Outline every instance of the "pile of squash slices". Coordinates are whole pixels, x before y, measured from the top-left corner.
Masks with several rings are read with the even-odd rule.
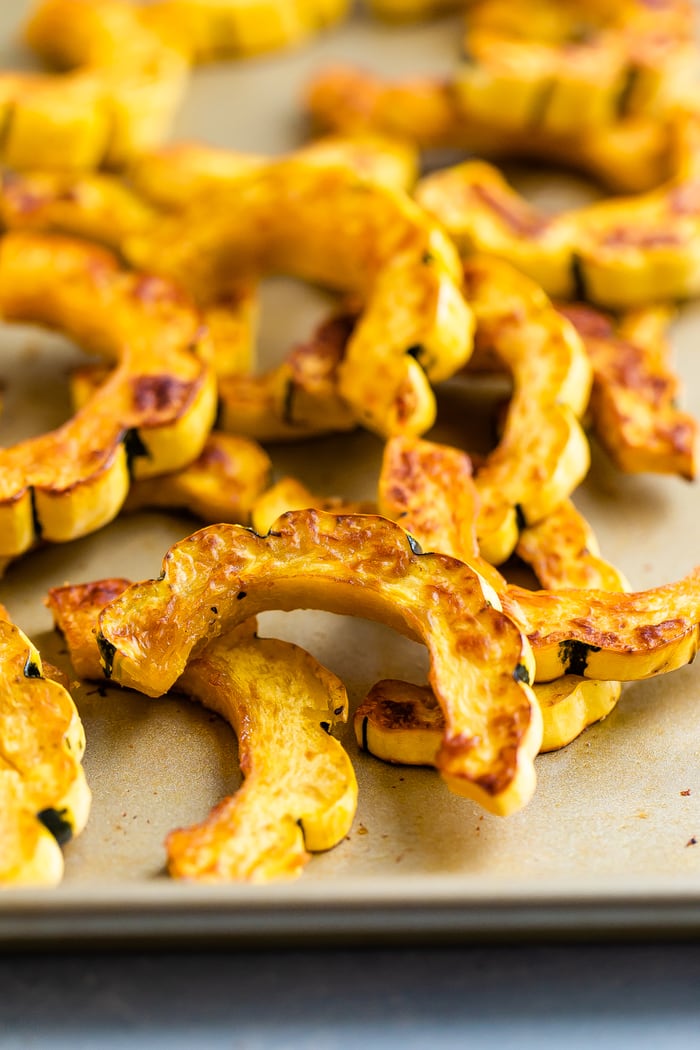
[[[0,75],[0,312],[6,321],[38,324],[63,333],[98,360],[69,377],[75,414],[58,429],[0,450],[0,569],[43,546],[84,538],[128,510],[153,507],[187,511],[206,525],[167,550],[158,580],[112,578],[55,586],[45,598],[78,678],[108,680],[152,698],[174,690],[219,713],[236,732],[244,784],[198,824],[167,836],[167,870],[179,879],[262,882],[299,876],[312,853],[336,846],[351,830],[359,792],[351,758],[333,734],[333,725],[352,717],[358,747],[388,762],[434,766],[448,789],[503,817],[524,807],[535,790],[535,756],[565,746],[616,706],[624,682],[667,673],[692,661],[700,640],[700,568],[665,586],[637,593],[599,550],[594,533],[571,499],[588,472],[590,431],[619,470],[697,477],[698,427],[682,408],[667,337],[675,301],[700,294],[700,105],[691,84],[700,67],[689,0],[536,0],[475,0],[467,5],[464,51],[451,79],[389,83],[353,68],[321,71],[309,87],[305,105],[322,137],[273,159],[194,143],[161,145],[192,64],[293,45],[345,15],[343,0],[156,0],[40,0],[26,28],[26,40],[53,72]],[[89,820],[90,792],[81,763],[86,740],[68,685],[0,606],[0,886],[56,885],[63,875],[63,847]],[[379,621],[426,646],[428,682],[379,681],[352,713],[344,683],[301,647],[257,634],[259,613],[309,607]],[[365,426],[384,442],[373,500],[320,497],[299,477],[274,477],[271,445],[351,431]],[[336,292],[337,307],[270,371],[255,371],[260,281],[280,273]],[[487,455],[431,440],[443,381],[468,384],[481,374],[510,374],[513,389]],[[552,217],[541,214],[510,187],[492,159],[520,155],[570,164],[625,195]],[[388,20],[430,17],[466,6],[449,0],[372,0],[371,14]],[[465,151],[461,164],[420,176],[422,152],[447,145]],[[513,556],[530,567],[542,590],[513,585],[501,571]]]

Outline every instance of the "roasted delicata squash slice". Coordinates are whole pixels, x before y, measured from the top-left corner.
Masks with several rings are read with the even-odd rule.
[[[478,250],[509,260],[542,285],[545,292],[556,298],[585,300],[616,311],[656,302],[693,297],[700,291],[700,267],[697,247],[700,218],[700,191],[696,180],[679,177],[654,190],[633,196],[612,198],[550,217],[536,211],[505,182],[496,169],[482,162],[469,162],[430,175],[417,186],[416,195],[422,206],[454,236],[465,253]]]
[[[137,221],[131,234],[120,238],[120,251],[132,265],[176,278],[205,310],[220,302],[243,282],[244,286],[267,273],[286,273],[359,296],[364,305],[339,369],[338,395],[351,409],[355,419],[382,434],[425,431],[433,424],[436,410],[431,384],[450,376],[465,363],[471,350],[472,319],[460,289],[460,263],[453,245],[434,222],[401,190],[365,179],[347,163],[308,161],[302,157],[273,162],[253,169],[197,198],[185,210],[158,218],[149,229]],[[5,221],[12,225],[45,223],[66,230],[74,202],[53,202],[40,187],[15,179],[6,192]],[[109,212],[97,194],[88,218],[78,218],[81,231],[89,224],[95,237]],[[260,382],[272,401],[286,384],[276,376]],[[237,339],[247,345],[245,334],[251,327],[244,323]],[[126,220],[120,226],[120,235],[129,225]]]
[[[353,722],[356,739],[359,747],[384,761],[406,765],[433,765],[444,730],[444,717],[431,689],[392,679],[377,682],[355,711]],[[553,682],[535,684],[534,691],[542,712],[543,734],[541,753],[557,750],[572,742],[584,729],[607,716],[615,706],[620,694],[620,683],[592,680],[566,675]]]
[[[514,191],[496,168],[482,161],[473,160],[426,176],[418,183],[415,193],[416,200],[431,214],[435,215],[448,230],[463,257],[482,252],[509,261],[543,287],[549,295],[565,297],[571,289],[573,231],[564,219],[550,220]]]
[[[268,455],[257,442],[241,436],[211,431],[198,458],[177,471],[140,481],[133,478],[122,510],[127,512],[147,508],[162,508],[188,511],[208,523],[222,521],[248,523],[255,503],[269,487],[272,465]],[[105,371],[98,366],[94,368],[88,366],[74,371],[69,378],[73,404],[77,409],[86,404],[106,377]]]
[[[517,555],[532,568],[542,587],[554,590],[565,588],[592,589],[611,591],[629,591],[629,585],[622,572],[601,556],[597,539],[590,525],[570,500],[566,500],[540,522],[521,531],[516,548]]]
[[[38,651],[22,632],[8,620],[4,610],[0,622],[0,887],[27,885],[56,885],[64,874],[61,846],[83,830],[88,819],[91,797],[81,763],[85,747],[84,731],[72,698],[63,686],[45,676]]]
[[[471,459],[466,453],[453,447],[421,439],[398,436],[386,442],[378,486],[378,508],[380,513],[401,525],[407,533],[415,537],[424,551],[435,551],[457,558],[475,570],[491,587],[500,592],[506,588],[505,578],[480,555],[476,531],[480,502],[473,476]]]
[[[514,157],[536,159],[577,168],[616,192],[631,193],[646,192],[684,171],[684,118],[679,121],[675,107],[657,116],[627,116],[601,128],[578,128],[568,134],[555,133],[541,126],[524,130],[509,129],[506,133],[490,119],[484,123],[466,115],[458,99],[453,79],[415,78],[390,82],[375,74],[354,67],[334,66],[315,74],[307,88],[305,106],[318,131],[346,134],[374,133],[400,137],[416,145],[420,150],[455,149],[492,159]]]
[[[39,167],[76,170],[124,164],[130,157],[164,139],[187,82],[187,62],[146,25],[140,7],[121,0],[43,0],[35,8],[25,28],[25,40],[40,57],[60,71],[54,75],[4,74],[6,129],[1,159],[11,168]]]
[[[189,206],[194,198],[226,187],[240,178],[269,165],[270,158],[197,143],[186,142],[168,145],[144,154],[135,160],[128,172],[130,184],[151,203],[168,210],[180,210]],[[369,133],[351,135],[328,135],[301,147],[291,155],[309,164],[346,167],[367,181],[410,192],[418,176],[418,155],[416,147],[402,138]]]
[[[168,870],[173,877],[213,881],[238,880],[259,882],[298,876],[312,851],[326,850],[336,845],[348,833],[357,804],[357,784],[350,760],[338,741],[329,735],[332,724],[347,718],[347,694],[340,680],[297,645],[257,636],[254,618],[219,636],[191,659],[175,688],[219,714],[233,726],[239,740],[239,760],[245,779],[238,793],[221,801],[200,825],[172,832],[167,838]],[[129,580],[110,579],[92,583],[51,589],[47,600],[56,624],[65,637],[75,671],[83,677],[103,677],[94,636],[99,611],[127,588]]]
[[[296,2],[284,0],[205,0],[156,0],[145,6],[142,17],[167,43],[185,56],[190,63],[200,63],[247,56],[299,45],[311,35],[343,18],[348,10],[348,0],[303,0]]]
[[[515,622],[522,618],[518,601],[528,593],[509,586],[503,576],[480,556],[476,535],[479,496],[471,474],[471,459],[459,450],[423,440],[397,437],[387,442],[379,485],[379,505],[381,512],[399,522],[424,548],[455,556],[477,571],[495,591]],[[597,543],[589,526],[568,500],[541,524],[521,531],[518,553],[532,566],[546,587],[593,586],[622,590],[625,579],[597,554]],[[435,751],[432,738],[436,728],[435,703],[428,688],[394,681],[378,683],[370,692],[355,720],[355,731],[365,738],[365,747],[380,758],[424,764],[427,747],[431,764]],[[619,683],[584,682],[580,677],[568,676],[558,680],[555,686],[533,686],[544,717],[544,751],[564,746],[612,709],[621,692]]]
[[[606,5],[597,2],[583,3],[570,0],[538,0],[535,4],[517,0],[487,0],[470,8],[464,47],[466,56],[455,78],[455,87],[465,115],[506,128],[535,130],[541,126],[560,134],[610,124],[622,113],[657,112],[684,86],[692,81],[695,60],[693,8],[686,0],[674,0],[651,9],[641,0]]]
[[[197,62],[243,56],[297,44],[345,13],[346,0],[305,0],[300,4],[282,0],[230,0],[213,4],[199,0],[164,0],[142,5],[125,0],[40,0],[25,27],[25,41],[44,61],[59,71],[54,75],[8,73],[2,79],[2,95],[7,116],[3,160],[13,168],[44,167],[76,170],[121,165],[164,140],[187,83],[189,66]]]
[[[629,473],[643,472],[674,473],[691,480],[697,475],[698,427],[696,421],[678,407],[680,380],[671,367],[671,349],[665,334],[673,312],[666,306],[641,307],[615,318],[582,304],[561,304],[558,309],[573,323],[582,339],[593,368],[593,386],[589,412],[594,433],[618,468]]]
[[[41,539],[59,543],[90,533],[115,517],[127,496],[130,476],[143,478],[177,469],[200,455],[217,411],[214,374],[196,352],[202,338],[200,316],[177,289],[162,279],[124,272],[113,256],[103,250],[64,238],[12,233],[0,240],[0,310],[6,320],[37,323],[61,330],[88,350],[118,362],[116,369],[82,409],[57,430],[0,450],[0,558],[19,556]]]
[[[356,319],[355,315],[338,314],[327,319],[318,326],[308,339],[294,346],[277,367],[259,375],[228,375],[219,377],[219,424],[225,431],[232,431],[262,441],[288,441],[326,433],[353,430],[357,425],[356,415],[339,394],[339,371]]]
[[[269,457],[257,443],[243,437],[219,432],[211,432],[198,458],[176,472],[132,483],[123,509],[127,512],[148,508],[160,508],[186,511],[207,523],[223,521],[248,524],[255,504],[269,484],[271,465]]]
[[[437,759],[441,774],[452,791],[475,799],[496,813],[506,814],[524,804],[534,789],[532,758],[540,747],[540,712],[529,685],[531,662],[529,647],[514,624],[485,595],[480,576],[458,561],[436,554],[422,555],[399,526],[376,516],[336,516],[309,510],[285,515],[265,538],[236,526],[221,525],[205,529],[172,548],[164,560],[164,578],[131,587],[102,611],[97,635],[106,675],[151,695],[160,695],[176,681],[190,659],[209,641],[266,608],[314,607],[377,619],[427,644],[431,662],[430,682],[445,712],[446,733]]]
[[[471,350],[472,317],[459,289],[459,264],[453,245],[410,199],[402,192],[362,180],[346,167],[313,165],[297,159],[280,161],[191,206],[179,216],[161,222],[149,237],[130,237],[122,248],[132,263],[173,276],[196,294],[208,294],[238,279],[283,272],[338,290],[358,294],[365,302],[339,370],[339,392],[361,422],[380,433],[421,432],[432,426],[436,406],[430,383],[449,377],[465,363]],[[184,240],[181,233],[183,221],[192,234]]]
[[[590,678],[625,681],[638,680],[675,670],[692,660],[698,648],[700,612],[700,569],[696,569],[681,580],[645,591],[618,594],[597,590],[566,589],[559,591],[530,592],[514,586],[509,588],[509,595],[517,604],[519,622],[528,635],[536,657],[536,681],[551,681],[564,674],[575,674]]]
[[[540,521],[569,496],[589,470],[589,447],[579,419],[590,397],[591,369],[585,350],[572,325],[555,310],[540,288],[505,262],[477,255],[465,263],[465,291],[477,321],[477,344],[494,352],[506,363],[513,376],[514,389],[500,442],[479,468],[475,480],[481,503],[478,527],[479,550],[486,559],[497,565],[511,554],[517,541],[518,528]]]

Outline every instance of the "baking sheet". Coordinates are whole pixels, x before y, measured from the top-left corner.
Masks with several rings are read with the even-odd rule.
[[[163,838],[169,829],[201,820],[212,804],[239,784],[234,734],[218,718],[181,698],[151,700],[107,686],[84,685],[75,691],[88,739],[85,767],[95,796],[90,823],[81,837],[66,848],[66,880],[56,891],[15,891],[0,895],[0,945],[210,938],[262,942],[271,939],[529,936],[537,934],[700,933],[700,833],[700,670],[690,667],[663,678],[627,686],[615,712],[563,751],[538,758],[538,794],[524,811],[505,820],[489,816],[467,801],[450,795],[433,771],[389,767],[357,751],[349,727],[342,735],[356,766],[361,793],[357,816],[350,835],[333,851],[314,857],[298,883],[264,887],[175,885],[164,874]],[[300,144],[305,133],[296,102],[312,69],[333,60],[357,60],[386,74],[449,70],[457,47],[458,20],[389,30],[359,17],[300,51],[197,71],[174,134],[271,154]],[[621,476],[595,448],[591,473],[575,499],[598,533],[603,551],[641,589],[678,578],[697,562],[698,487],[674,478]],[[0,583],[0,599],[49,660],[68,669],[65,652],[41,600],[50,586],[111,575],[157,576],[166,547],[197,526],[187,517],[142,513],[118,521],[82,541],[36,552],[11,568]],[[423,648],[375,624],[316,612],[265,613],[262,632],[301,643],[343,678],[355,703],[378,678],[395,676],[421,682],[427,665]],[[43,430],[67,416],[66,370],[82,356],[67,341],[39,330],[6,326],[0,329],[0,380],[6,388],[0,420],[0,445]],[[273,450],[277,473],[297,473],[314,491],[372,497],[382,449],[375,436],[361,432]],[[265,285],[261,361],[270,364],[321,315],[328,302],[320,292],[278,279]],[[685,306],[672,333],[680,371],[686,382],[686,407],[700,417],[700,305]],[[441,393],[441,423],[434,436],[464,442],[464,417],[475,434],[484,412],[468,392],[449,383]],[[574,178],[518,172],[519,179],[539,201],[553,207],[591,192]],[[0,11],[0,35],[9,42],[27,5],[5,2]],[[5,67],[27,61],[8,44],[2,58]]]

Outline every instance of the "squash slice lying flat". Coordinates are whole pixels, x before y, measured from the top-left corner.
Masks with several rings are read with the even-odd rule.
[[[5,610],[0,607],[0,887],[23,885],[56,885],[63,875],[63,856],[60,846],[84,829],[89,813],[91,798],[81,763],[85,742],[83,728],[73,701],[63,686],[45,676],[37,650],[21,631],[7,619]]]
[[[172,832],[167,838],[168,868],[173,877],[212,881],[242,880],[258,882],[298,876],[309,857],[307,852],[331,849],[348,833],[356,808],[357,784],[350,760],[338,741],[329,735],[331,725],[347,718],[347,695],[341,682],[300,647],[273,639],[257,638],[254,618],[225,633],[192,658],[174,688],[218,713],[232,725],[239,740],[239,760],[245,781],[236,794],[221,801],[201,824]],[[114,579],[52,589],[47,599],[58,628],[65,636],[75,671],[83,677],[102,677],[94,631],[100,609],[129,585],[127,580]]]

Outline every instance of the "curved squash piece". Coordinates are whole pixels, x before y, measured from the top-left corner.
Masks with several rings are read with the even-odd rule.
[[[18,233],[5,236],[0,243],[0,309],[7,320],[39,323],[60,329],[87,349],[119,361],[117,368],[89,401],[71,420],[52,432],[0,451],[0,557],[14,557],[28,550],[40,538],[58,543],[88,534],[115,517],[127,496],[130,475],[146,477],[178,468],[199,456],[213,422],[216,406],[214,375],[197,354],[202,329],[199,316],[175,288],[161,279],[123,272],[111,254],[76,241]]]
[[[494,123],[504,131],[511,128],[532,131],[542,127],[559,134],[586,128],[600,128],[612,123],[620,113],[655,113],[692,80],[696,58],[693,9],[688,0],[674,0],[651,8],[641,0],[612,4],[562,2],[558,0],[486,0],[470,9],[464,46],[466,56],[455,78],[455,89],[466,117]]]
[[[565,589],[560,591],[531,592],[515,586],[509,587],[508,594],[517,604],[517,618],[532,645],[536,661],[536,681],[551,681],[566,673],[607,680],[639,680],[674,670],[691,662],[698,648],[700,631],[700,567],[679,581],[645,591],[620,594],[596,590]]]
[[[628,473],[647,472],[677,474],[691,481],[697,475],[698,443],[698,425],[692,417],[678,408],[680,381],[670,364],[671,351],[665,334],[673,312],[667,307],[644,307],[627,313],[616,319],[583,304],[561,304],[558,308],[574,325],[582,339],[593,368],[593,386],[589,411],[596,436],[618,468]]]
[[[0,886],[33,885],[56,885],[63,875],[63,858],[60,846],[83,830],[88,819],[91,797],[81,763],[85,742],[83,728],[73,701],[64,687],[44,676],[40,657],[36,649],[23,633],[3,616],[0,622]]]
[[[129,158],[164,139],[186,85],[187,65],[181,56],[149,29],[138,6],[119,0],[41,0],[25,27],[25,40],[40,57],[62,72],[52,75],[5,73],[3,96],[7,134],[3,150],[3,161],[12,168],[40,167],[77,170],[124,164]]]
[[[358,746],[381,760],[397,764],[433,766],[444,730],[444,717],[431,689],[388,678],[375,684],[354,713],[353,724]],[[593,680],[567,675],[553,682],[535,684],[534,691],[541,709],[543,722],[543,736],[540,753],[557,750],[569,744],[589,726],[606,717],[614,707],[620,695],[620,683]]]
[[[280,0],[221,0],[214,4],[193,0],[164,0],[142,5],[125,0],[40,0],[25,27],[25,41],[45,62],[61,71],[54,75],[7,73],[0,80],[0,106],[6,130],[2,160],[13,168],[40,167],[77,170],[121,165],[164,140],[187,83],[189,65],[199,62],[248,55],[294,45],[346,14],[347,0],[304,0],[303,4]]]
[[[122,249],[133,264],[176,277],[196,294],[210,294],[237,279],[283,272],[342,291],[358,292],[366,302],[340,368],[339,394],[349,403],[359,421],[383,434],[396,431],[419,432],[433,424],[435,405],[430,383],[454,374],[466,361],[471,350],[472,318],[459,289],[459,264],[453,245],[403,192],[361,180],[345,166],[325,167],[294,159],[277,162],[194,204],[182,214],[163,222],[147,237],[128,238]],[[184,240],[181,234],[183,221],[192,234]]]
[[[156,696],[170,687],[203,643],[266,608],[313,607],[376,619],[426,643],[431,661],[431,684],[445,712],[446,731],[439,757],[440,773],[452,790],[481,802],[494,812],[505,814],[524,804],[534,789],[533,757],[539,748],[541,730],[539,709],[528,685],[530,657],[528,646],[515,625],[485,598],[480,577],[466,566],[440,554],[417,554],[401,527],[375,516],[334,516],[311,510],[287,514],[265,538],[235,526],[213,526],[172,547],[164,561],[164,579],[132,587],[101,612],[98,639],[107,676]]]
[[[617,311],[659,301],[692,297],[700,292],[698,249],[700,222],[700,194],[695,179],[679,176],[655,190],[630,197],[613,198],[551,217],[539,213],[510,188],[496,170],[483,162],[470,162],[433,174],[417,185],[416,198],[456,238],[464,251],[484,251],[513,262],[526,274],[539,282],[551,297],[566,299],[583,299]]]
[[[472,473],[471,459],[467,454],[453,447],[416,438],[396,437],[386,442],[378,486],[378,508],[380,513],[401,525],[404,530],[416,538],[424,550],[439,552],[461,560],[472,568],[497,592],[505,590],[506,581],[497,569],[481,557],[476,532],[480,501]]]
[[[507,364],[513,376],[514,390],[500,442],[478,470],[475,481],[481,504],[477,529],[480,552],[487,560],[498,565],[510,555],[517,541],[517,524],[526,525],[542,520],[574,491],[587,472],[590,458],[587,440],[578,419],[588,402],[592,373],[585,350],[572,325],[558,314],[539,288],[507,264],[495,259],[477,256],[465,263],[465,291],[477,319],[477,345],[493,351]]]
[[[617,192],[642,193],[681,173],[682,164],[678,149],[678,129],[675,109],[660,116],[628,116],[601,128],[577,128],[570,134],[553,133],[546,128],[510,129],[505,134],[490,118],[485,124],[465,115],[458,100],[453,80],[424,77],[390,82],[365,70],[346,66],[333,66],[314,75],[307,88],[305,106],[318,131],[344,133],[376,133],[400,137],[415,144],[420,150],[455,149],[488,158],[529,157],[559,164],[572,165]]]
[[[188,511],[208,523],[223,521],[249,523],[253,506],[269,485],[272,465],[268,455],[256,442],[244,437],[213,431],[208,437],[198,458],[174,473],[161,475],[141,481],[132,480],[123,510],[128,512],[146,508],[163,508]],[[98,367],[76,369],[70,376],[71,397],[75,408],[81,408],[105,379],[105,371]]]
[[[237,794],[220,802],[203,823],[173,832],[167,837],[168,871],[175,877],[203,880],[241,880],[258,882],[298,876],[309,857],[307,852],[331,849],[348,833],[357,804],[357,784],[350,760],[340,744],[329,735],[331,725],[347,717],[347,693],[339,679],[298,646],[272,639],[257,638],[254,618],[225,633],[192,658],[175,688],[229,720],[239,740],[239,760],[245,779]],[[74,668],[82,677],[102,678],[94,631],[99,611],[128,586],[128,580],[113,579],[51,589],[47,603],[67,643]]]
[[[516,623],[523,619],[518,600],[526,600],[527,591],[509,586],[499,572],[481,557],[476,537],[479,497],[472,477],[469,457],[459,450],[422,440],[395,438],[387,443],[379,485],[379,505],[381,512],[399,522],[426,549],[439,551],[462,560],[481,575],[500,597],[504,606]],[[545,587],[573,586],[624,589],[624,579],[610,564],[597,557],[597,542],[585,520],[568,501],[537,526],[521,531],[518,553],[532,565]],[[409,741],[423,741],[423,730],[434,729],[434,701],[429,699],[429,690],[396,682],[375,685],[355,721],[356,733],[366,713],[370,718],[371,732],[380,739],[366,746],[379,757],[399,759],[410,752]],[[544,690],[537,684],[533,687],[543,712],[545,749],[563,746],[612,709],[621,692],[619,683],[590,683],[584,688],[583,679],[569,676]],[[405,719],[407,726],[406,744],[409,751],[403,750],[403,737],[398,731]],[[389,690],[391,703],[382,716],[378,711]],[[387,733],[384,752],[381,739]]]
[[[223,521],[249,524],[254,505],[268,486],[272,467],[269,457],[257,443],[245,438],[213,431],[206,442],[203,450],[196,460],[176,472],[132,483],[123,510],[129,512],[145,508],[159,508],[187,511],[208,524]]]
[[[597,540],[589,524],[570,500],[566,500],[537,525],[528,527],[521,531],[515,553],[532,568],[542,587],[554,590],[565,588],[590,589],[609,591],[625,591],[630,589],[624,575],[613,565],[601,557]]]
[[[475,159],[428,175],[417,184],[414,197],[426,211],[437,218],[449,232],[463,256],[485,253],[510,262],[544,289],[548,295],[565,298],[569,295],[572,283],[572,246],[574,231],[565,217],[550,220],[511,188],[499,171],[490,164]]]
[[[247,154],[194,142],[170,144],[138,157],[128,170],[130,184],[149,201],[159,207],[171,210],[180,210],[189,206],[194,198],[224,188],[241,177],[271,164],[270,157]],[[366,133],[366,134],[325,136],[295,150],[292,156],[309,164],[346,167],[367,181],[410,192],[418,176],[418,157],[416,148],[402,138]]]
[[[285,0],[211,0],[153,0],[143,11],[143,18],[167,43],[185,56],[190,63],[203,63],[248,56],[300,45],[311,35],[342,19],[348,11],[348,0],[304,0],[300,2]]]

